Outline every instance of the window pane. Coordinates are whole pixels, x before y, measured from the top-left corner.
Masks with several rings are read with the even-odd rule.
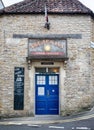
[[[51,73],[59,73],[59,68],[48,68],[48,72]]]
[[[49,76],[49,85],[57,85],[58,83],[58,81],[57,76]]]
[[[35,71],[37,73],[46,73],[46,68],[36,68]]]
[[[45,76],[37,76],[37,85],[45,85],[46,80],[45,82]]]

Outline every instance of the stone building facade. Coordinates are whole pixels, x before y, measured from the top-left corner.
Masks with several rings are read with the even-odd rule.
[[[4,10],[0,10],[0,73],[0,115],[12,117],[13,116],[35,116],[36,114],[41,115],[41,114],[46,115],[52,114],[51,115],[57,114],[60,115],[72,114],[81,111],[86,108],[93,106],[94,102],[94,50],[91,46],[91,41],[94,42],[94,13],[87,8],[78,1],[74,0],[70,0],[62,2],[57,0],[57,7],[55,0],[45,1],[48,10],[48,14],[50,25],[50,29],[44,28],[45,22],[45,11],[42,9],[46,8],[42,6],[42,0],[35,2],[25,0],[25,1],[19,3],[6,8]],[[64,52],[60,51],[63,48]],[[53,104],[52,108],[49,107]],[[62,48],[61,44],[64,44]],[[24,84],[21,86],[18,84]],[[58,50],[54,51],[58,48]],[[50,77],[48,80],[48,76]],[[62,54],[65,53],[65,55]]]

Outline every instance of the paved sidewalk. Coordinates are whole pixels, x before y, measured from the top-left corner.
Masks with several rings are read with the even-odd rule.
[[[48,116],[40,115],[42,116],[28,117],[23,117],[13,118],[9,118],[1,119],[0,124],[20,124],[18,125],[23,124],[44,124],[53,123],[57,123],[55,122],[59,123],[60,120],[63,120],[61,119],[65,117],[56,116],[54,115],[50,116],[52,115],[46,115]]]
[[[11,118],[5,118],[0,120],[0,125],[17,125],[28,124],[32,125],[39,124],[45,124],[60,123],[71,122],[81,120],[92,118],[94,118],[94,109],[90,110],[92,111],[89,111],[77,114],[78,115],[75,115],[64,117],[52,115],[53,116],[50,115],[46,116],[42,115],[44,116],[40,115],[42,116],[29,117],[25,117]]]

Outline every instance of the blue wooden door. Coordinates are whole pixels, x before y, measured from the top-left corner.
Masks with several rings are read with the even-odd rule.
[[[55,115],[59,114],[59,75],[57,74],[36,74],[35,78],[36,90],[36,101],[35,110],[36,114],[41,115]]]

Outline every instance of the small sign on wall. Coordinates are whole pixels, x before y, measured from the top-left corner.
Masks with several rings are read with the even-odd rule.
[[[14,70],[14,110],[23,110],[24,108],[24,68],[22,67],[15,67]]]

